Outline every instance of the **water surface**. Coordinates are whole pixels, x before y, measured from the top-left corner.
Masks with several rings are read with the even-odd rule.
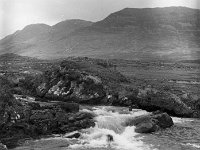
[[[87,129],[81,130],[82,136],[78,139],[68,139],[65,137],[69,134],[63,135],[55,135],[54,137],[41,139],[40,140],[28,141],[21,146],[14,149],[15,150],[109,150],[171,150],[200,150],[200,120],[196,119],[185,119],[173,117],[173,120],[175,124],[173,127],[150,134],[141,134],[134,132],[135,126],[124,126],[125,122],[130,119],[141,115],[149,113],[142,110],[136,109],[130,112],[129,112],[127,108],[120,107],[106,106],[100,106],[98,107],[93,107],[89,109],[84,108],[80,111],[86,111],[92,113],[96,115],[95,119],[96,123],[95,127]],[[114,141],[109,145],[107,141],[107,134],[113,135]]]

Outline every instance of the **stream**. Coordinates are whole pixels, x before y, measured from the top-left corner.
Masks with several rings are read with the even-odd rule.
[[[39,140],[27,140],[24,144],[19,147],[12,149],[15,150],[200,150],[200,120],[196,119],[180,118],[173,117],[174,126],[168,129],[158,131],[154,133],[150,134],[139,134],[134,131],[135,126],[125,126],[124,124],[130,119],[141,115],[148,114],[148,112],[139,109],[135,109],[131,111],[128,111],[128,108],[121,107],[105,106],[98,106],[94,107],[86,107],[81,110],[95,114],[95,119],[96,125],[93,127],[79,131],[81,134],[80,138],[76,139],[71,139],[65,138],[70,134],[74,133],[69,133],[65,135],[55,135],[49,138],[43,138]],[[108,143],[107,138],[110,134],[113,138],[112,142]]]

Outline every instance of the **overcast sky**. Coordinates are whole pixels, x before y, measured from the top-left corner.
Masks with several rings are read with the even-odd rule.
[[[58,22],[68,19],[80,19],[92,21],[98,21],[103,19],[111,13],[122,9],[126,7],[135,8],[155,7],[178,6],[184,6],[194,8],[200,8],[200,0],[0,0],[0,39],[7,35],[12,33],[25,27],[26,25],[36,23],[43,23],[51,25],[55,24]]]

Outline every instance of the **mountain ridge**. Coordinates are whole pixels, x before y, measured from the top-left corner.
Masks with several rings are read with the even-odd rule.
[[[200,10],[184,7],[166,7],[162,8],[158,7],[156,8],[125,8],[109,15],[104,19],[95,23],[78,20],[71,20],[71,24],[67,25],[70,21],[63,21],[52,26],[50,31],[45,29],[38,33],[33,34],[29,32],[24,35],[35,35],[34,38],[28,39],[27,36],[23,42],[11,42],[11,45],[7,39],[8,44],[4,44],[4,48],[0,50],[0,53],[11,52],[26,56],[30,56],[49,59],[60,58],[72,56],[79,56],[114,58],[140,60],[146,59],[155,60],[153,59],[173,61],[178,60],[193,60],[199,58],[200,38]],[[0,47],[2,44],[2,39],[0,42]],[[18,31],[19,35],[22,31]]]

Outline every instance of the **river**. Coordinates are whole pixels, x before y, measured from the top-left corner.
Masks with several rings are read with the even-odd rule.
[[[83,107],[81,111],[86,111],[95,114],[95,119],[96,123],[95,127],[90,128],[81,130],[81,137],[78,139],[69,139],[65,137],[70,134],[62,135],[54,135],[53,137],[40,139],[41,140],[30,140],[26,141],[23,145],[12,150],[200,150],[200,120],[196,119],[180,118],[173,117],[174,125],[173,127],[150,134],[141,134],[134,132],[134,126],[124,126],[125,122],[126,122],[130,119],[141,115],[148,114],[148,112],[139,109],[135,109],[129,112],[127,108],[120,107],[106,106],[98,106],[96,107]],[[108,144],[107,139],[107,135],[112,135],[114,141]]]

